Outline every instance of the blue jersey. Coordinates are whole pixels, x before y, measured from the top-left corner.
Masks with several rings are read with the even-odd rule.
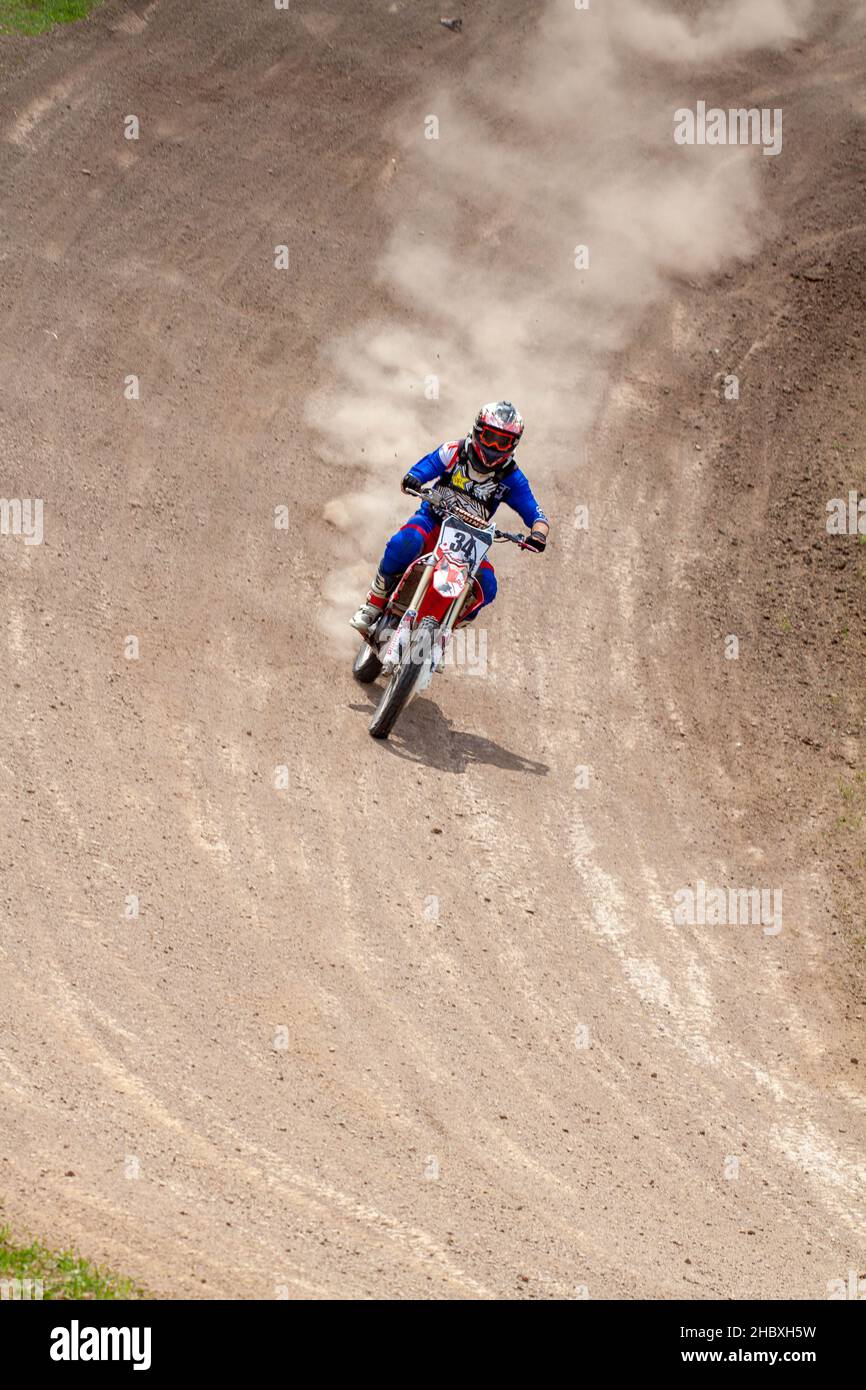
[[[419,460],[409,471],[409,475],[421,484],[440,479],[449,486],[470,496],[482,505],[488,517],[492,517],[501,502],[505,502],[518,514],[525,525],[531,528],[535,522],[547,520],[533,493],[526,475],[516,466],[511,467],[500,478],[492,477],[479,482],[472,479],[464,460],[463,441],[443,443],[438,449]],[[431,527],[438,521],[425,502],[420,510],[429,516]]]

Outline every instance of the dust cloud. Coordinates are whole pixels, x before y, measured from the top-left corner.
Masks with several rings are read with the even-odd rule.
[[[487,52],[445,88],[420,97],[394,130],[396,171],[389,193],[401,210],[377,269],[385,307],[381,317],[335,339],[325,350],[328,391],[310,403],[310,421],[320,433],[328,462],[352,470],[352,486],[326,506],[325,519],[335,531],[335,563],[325,588],[321,627],[344,651],[354,641],[345,621],[365,588],[388,533],[409,510],[397,487],[403,472],[437,444],[467,432],[480,402],[501,397],[513,399],[528,421],[521,456],[543,498],[546,481],[578,471],[583,439],[620,350],[628,345],[644,312],[676,277],[699,279],[754,253],[768,228],[761,226],[761,151],[750,147],[682,147],[673,142],[674,110],[713,95],[710,63],[740,50],[783,45],[804,32],[812,0],[738,0],[693,22],[639,0],[576,10],[572,0],[552,0],[529,39],[503,31],[500,52]]]

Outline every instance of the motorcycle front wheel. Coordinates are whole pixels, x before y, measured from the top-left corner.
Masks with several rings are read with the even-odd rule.
[[[433,641],[437,626],[435,619],[428,618],[423,620],[413,635],[409,648],[400,664],[393,673],[369,726],[369,734],[375,739],[386,739],[392,730],[398,717],[409,701],[424,669],[435,661]]]

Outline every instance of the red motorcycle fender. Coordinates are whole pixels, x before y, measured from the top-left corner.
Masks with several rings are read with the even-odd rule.
[[[420,577],[420,571],[430,558],[429,554],[418,557],[407,569],[391,597],[391,603],[400,602],[408,603],[413,596]],[[456,600],[438,593],[431,582],[427,589],[418,612],[418,620],[425,617],[431,617],[440,623]],[[472,598],[464,604],[463,612],[464,616],[476,609],[483,603],[483,591],[477,578],[472,579]],[[436,551],[436,559],[441,558],[441,552]]]
[[[446,597],[438,593],[431,583],[424,597],[419,612],[419,619],[429,616],[435,618],[437,622],[441,622],[450,610],[453,604],[459,602],[463,595],[453,598]],[[473,578],[471,597],[463,603],[462,610],[464,616],[483,603],[483,592],[477,578]]]

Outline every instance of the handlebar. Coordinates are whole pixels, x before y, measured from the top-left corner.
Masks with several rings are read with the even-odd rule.
[[[401,486],[405,494],[417,496],[427,502],[436,511],[450,510],[461,519],[472,525],[478,525],[482,518],[472,514],[470,508],[462,509],[457,495],[447,499],[442,498],[437,487],[426,489],[420,484],[415,484],[413,479],[404,479]],[[525,548],[526,536],[522,533],[512,533],[494,528],[494,540],[498,542],[511,542]]]
[[[429,504],[434,511],[444,513],[448,511],[469,523],[474,525],[483,524],[483,517],[480,511],[473,512],[472,507],[463,505],[462,500],[458,495],[451,490],[447,496],[442,495],[446,490],[435,487],[429,490],[410,489]]]

